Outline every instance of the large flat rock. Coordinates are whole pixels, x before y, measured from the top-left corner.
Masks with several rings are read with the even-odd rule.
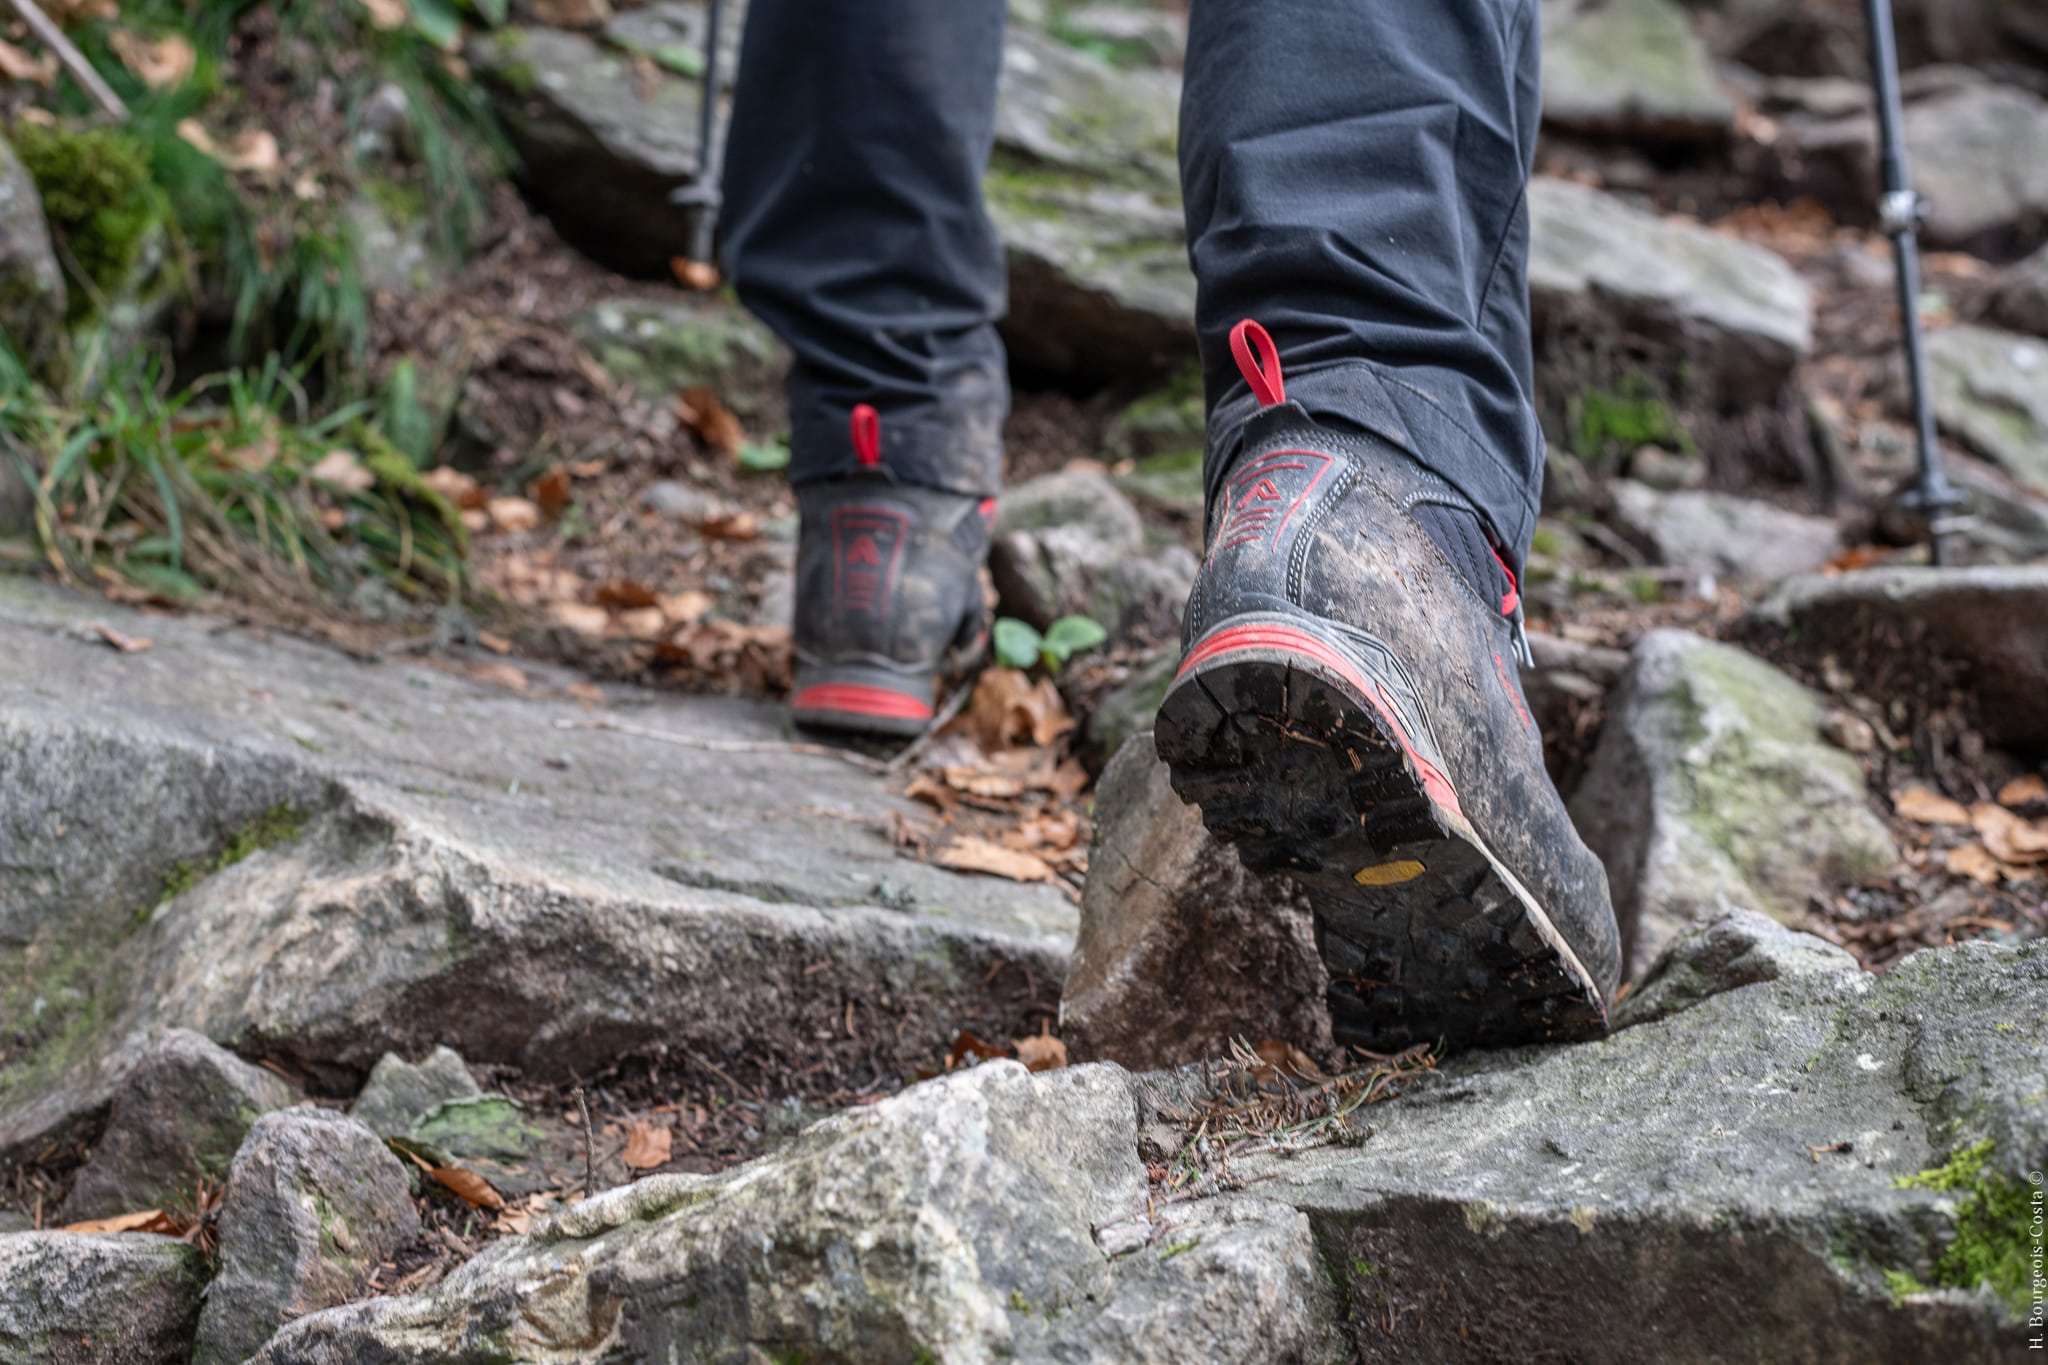
[[[1883,978],[1866,977],[1843,951],[1745,914],[1685,939],[1600,1042],[1457,1057],[1402,1095],[1351,1116],[1347,1141],[1318,1146],[1305,1120],[1327,1112],[1318,1098],[1282,1120],[1253,1118],[1251,1073],[1215,1067],[1134,1077],[1107,1063],[1033,1077],[1006,1060],[936,1080],[815,1125],[785,1149],[718,1176],[659,1176],[562,1211],[525,1237],[506,1239],[429,1291],[316,1313],[287,1326],[257,1359],[267,1365],[475,1360],[767,1359],[1124,1362],[1503,1360],[1972,1362],[2022,1359],[2028,1331],[2012,1265],[1984,1286],[1958,1284],[1951,1252],[1997,1234],[2048,1151],[2047,946],[1972,945],[1913,956]]]
[[[118,1075],[160,1026],[181,1026],[304,1075],[316,1090],[351,1091],[385,1051],[415,1056],[446,1043],[469,1058],[559,1079],[640,1051],[706,1056],[729,1068],[778,1055],[903,1071],[932,1058],[952,1029],[1008,1027],[1027,984],[1058,981],[1077,917],[1058,892],[942,871],[896,856],[887,833],[900,806],[875,777],[836,758],[782,750],[782,712],[771,706],[620,692],[609,707],[585,708],[543,683],[526,695],[486,687],[416,663],[361,664],[317,646],[241,632],[198,617],[152,618],[25,580],[0,578],[0,1155],[100,1113]],[[146,652],[118,654],[83,625],[94,620],[155,643]],[[648,733],[765,747],[742,755],[657,741]]]

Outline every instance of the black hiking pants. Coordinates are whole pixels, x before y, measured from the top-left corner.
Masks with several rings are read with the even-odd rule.
[[[1193,0],[1178,153],[1210,419],[1212,480],[1252,400],[1231,359],[1226,334],[1241,317],[1256,317],[1278,340],[1289,395],[1323,418],[1364,426],[1404,446],[1473,501],[1518,561],[1526,551],[1539,500],[1544,448],[1532,404],[1525,192],[1538,124],[1538,0]],[[1000,427],[1009,401],[996,324],[1006,304],[1003,252],[981,201],[980,181],[991,150],[1005,13],[1004,0],[751,0],[724,178],[724,266],[744,302],[791,345],[792,480],[819,480],[856,467],[847,424],[855,403],[880,409],[884,464],[906,481],[985,496],[1000,491]]]

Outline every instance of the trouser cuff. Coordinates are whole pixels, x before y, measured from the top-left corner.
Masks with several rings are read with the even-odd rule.
[[[1526,450],[1502,451],[1474,434],[1476,424],[1464,418],[1485,395],[1472,393],[1476,382],[1452,372],[1425,367],[1393,368],[1363,359],[1346,359],[1285,373],[1285,393],[1318,420],[1334,420],[1363,428],[1403,450],[1469,500],[1517,565],[1525,561],[1540,505],[1540,487],[1531,487],[1521,471],[1542,464],[1529,456],[1542,450],[1541,428],[1532,410],[1526,417]],[[1256,397],[1240,382],[1224,393],[1209,415],[1205,472],[1211,504],[1240,441],[1244,424],[1258,409]]]

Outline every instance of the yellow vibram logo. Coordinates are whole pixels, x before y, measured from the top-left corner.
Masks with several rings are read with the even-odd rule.
[[[1354,882],[1367,886],[1383,886],[1405,883],[1421,875],[1426,869],[1421,862],[1413,860],[1398,860],[1359,869],[1354,875]]]

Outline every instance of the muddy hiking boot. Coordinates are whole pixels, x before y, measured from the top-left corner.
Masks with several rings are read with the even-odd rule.
[[[996,500],[895,483],[880,462],[880,420],[872,407],[861,405],[853,413],[851,434],[861,472],[797,488],[801,520],[796,572],[794,719],[803,727],[882,736],[915,736],[933,720],[940,678],[970,666],[988,638],[979,572],[987,554]]]
[[[1211,497],[1207,553],[1185,614],[1183,662],[1158,714],[1155,738],[1176,790],[1254,871],[1287,873],[1310,891],[1336,1040],[1380,1052],[1439,1039],[1452,1047],[1580,1038],[1603,1032],[1619,969],[1619,944],[1603,867],[1578,837],[1544,768],[1542,748],[1516,673],[1520,624],[1517,583],[1470,503],[1395,446],[1365,432],[1319,425],[1286,397],[1276,349],[1261,327],[1247,321],[1230,338],[1242,372],[1261,402]]]

